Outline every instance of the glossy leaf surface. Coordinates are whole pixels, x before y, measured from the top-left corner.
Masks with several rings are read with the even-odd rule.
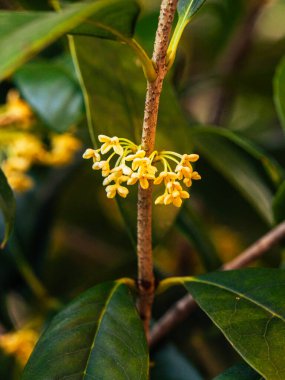
[[[285,306],[284,302],[285,282],[285,271],[276,269],[248,269],[244,270],[214,273],[192,278],[184,282],[186,289],[190,292],[201,307],[221,330],[234,347],[247,362],[268,380],[283,380],[285,372]]]
[[[205,0],[179,0],[177,7],[178,16],[178,20],[176,25],[169,45],[168,54],[169,59],[172,63],[175,57],[178,45],[183,32],[185,28],[192,18],[202,6],[205,2]]]
[[[16,207],[14,196],[12,191],[2,170],[0,168],[0,209],[3,215],[4,221],[4,228],[5,226],[3,240],[1,246],[2,247],[5,245],[9,237],[13,227],[15,215],[15,211]]]
[[[114,379],[123,380],[127,379],[142,380],[148,380],[148,350],[142,325],[136,310],[132,296],[128,288],[119,282],[111,282],[94,287],[80,296],[56,316],[41,337],[24,371],[23,380],[71,379],[75,380],[100,379],[105,380]]]
[[[130,25],[122,15],[124,13],[124,9],[128,11],[129,5],[134,2],[130,0],[100,0],[95,2],[84,2],[70,5],[59,12],[12,12],[4,11],[0,12],[0,48],[1,52],[0,73],[0,79],[10,75],[14,70],[27,61],[27,60],[66,33],[75,28],[92,15],[92,20],[99,20],[101,26],[100,31],[105,30],[104,18],[109,24],[111,18],[114,22],[113,27],[116,31],[116,27],[122,34],[126,31],[130,34],[133,27],[133,18]],[[113,8],[121,8],[120,18],[113,14]]]
[[[197,147],[200,153],[207,159],[208,163],[225,176],[231,184],[239,190],[243,195],[255,208],[263,218],[268,223],[273,223],[272,204],[274,190],[280,183],[284,174],[283,171],[278,164],[259,149],[246,140],[230,131],[211,127],[200,127],[190,128],[189,133],[194,143]]]
[[[52,130],[58,132],[65,132],[70,126],[74,125],[79,121],[83,114],[83,100],[81,90],[77,81],[68,70],[68,63],[52,61],[40,61],[27,64],[17,71],[14,78],[17,85],[24,97],[29,104],[46,125]]]

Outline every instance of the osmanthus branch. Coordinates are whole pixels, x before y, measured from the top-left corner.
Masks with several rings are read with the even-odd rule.
[[[152,59],[157,75],[156,80],[147,82],[147,91],[145,105],[141,145],[148,155],[154,150],[156,130],[160,97],[164,79],[168,70],[166,62],[166,57],[173,21],[177,6],[178,0],[162,0]],[[143,321],[147,339],[149,336],[149,325],[151,317],[151,310],[154,296],[155,282],[153,271],[152,248],[152,185],[147,190],[143,189],[139,186],[138,194],[137,231],[138,278],[138,290],[139,294],[138,301],[138,310]]]
[[[285,222],[282,222],[250,246],[243,252],[233,260],[223,265],[219,270],[231,270],[243,268],[257,259],[261,257],[273,247],[284,239],[285,239]],[[191,295],[186,295],[181,299],[162,316],[154,326],[151,332],[150,339],[150,346],[154,346],[171,331],[174,327],[187,318],[190,314],[197,306],[194,299]]]

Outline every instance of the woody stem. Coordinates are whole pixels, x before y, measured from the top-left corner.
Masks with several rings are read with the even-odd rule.
[[[157,75],[156,79],[152,82],[148,81],[145,105],[141,146],[146,152],[148,157],[154,150],[156,130],[160,97],[164,79],[167,73],[166,56],[173,21],[177,5],[178,0],[162,0],[152,59]],[[149,329],[152,305],[154,296],[155,282],[153,271],[152,246],[152,183],[146,191],[139,186],[138,193],[137,234],[138,272],[138,290],[139,294],[138,301],[138,309],[142,320],[143,320],[145,332],[148,340],[149,338]]]

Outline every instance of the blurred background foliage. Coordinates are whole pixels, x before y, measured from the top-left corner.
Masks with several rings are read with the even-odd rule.
[[[163,127],[158,132],[158,145],[170,145],[200,154],[199,169],[203,180],[194,186],[191,197],[179,214],[157,207],[155,217],[155,268],[157,277],[191,275],[213,270],[233,258],[276,223],[284,219],[285,212],[284,169],[285,160],[284,117],[285,97],[280,97],[285,87],[282,60],[285,50],[285,0],[208,0],[205,5],[183,35],[175,64],[170,73],[163,97],[160,118]],[[134,246],[135,216],[135,195],[121,203],[106,199],[100,179],[81,158],[83,150],[91,145],[86,122],[83,98],[68,49],[66,38],[62,38],[22,67],[11,77],[0,84],[0,136],[2,168],[16,193],[17,211],[14,231],[8,245],[0,254],[0,379],[19,380],[22,368],[40,332],[59,306],[96,283],[126,276],[136,277],[136,259]],[[130,117],[130,133],[138,140],[143,107],[144,77],[128,66],[135,58],[124,45],[115,48],[124,52],[121,61],[112,61],[113,42],[97,41],[89,43],[95,71],[90,74],[90,84],[98,100],[93,109],[97,133],[129,133],[121,127]],[[159,368],[164,368],[164,380],[211,379],[228,367],[241,360],[206,316],[199,309],[171,334],[166,343],[154,350],[152,379],[162,379]],[[136,37],[151,55],[157,21],[159,1],[145,0],[136,28]],[[1,9],[20,10],[24,9],[51,10],[48,1],[21,0],[0,0]],[[158,318],[183,294],[181,289],[175,289],[156,300],[153,317]],[[275,249],[254,265],[279,267],[284,265],[283,249]],[[134,94],[133,103],[120,104],[122,93]],[[111,77],[117,71],[120,80]]]

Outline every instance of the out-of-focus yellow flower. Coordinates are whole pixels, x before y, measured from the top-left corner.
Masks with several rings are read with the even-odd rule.
[[[7,145],[4,150],[6,158],[2,163],[1,167],[6,176],[11,187],[18,192],[23,192],[32,188],[34,184],[33,180],[26,174],[33,164],[53,166],[58,166],[65,165],[71,162],[75,153],[81,146],[81,142],[76,138],[70,134],[56,135],[52,136],[51,141],[51,149],[49,149],[43,144],[39,138],[28,133],[24,133],[13,139],[10,144]]]
[[[0,336],[0,347],[6,354],[15,356],[15,357],[21,366],[24,367],[27,362],[34,347],[40,335],[35,331],[31,329],[23,329],[21,330],[4,334]]]
[[[67,164],[71,162],[75,152],[79,150],[81,146],[81,142],[75,137],[70,134],[66,133],[61,135],[54,135],[51,140],[51,150],[45,152],[39,160],[39,162],[43,164],[55,166],[59,166]]]
[[[17,123],[20,127],[26,128],[30,126],[32,121],[33,114],[31,109],[27,103],[21,99],[19,93],[15,90],[10,90],[7,96],[7,101],[6,105],[2,109],[2,113],[0,109],[0,127],[6,126]]]

